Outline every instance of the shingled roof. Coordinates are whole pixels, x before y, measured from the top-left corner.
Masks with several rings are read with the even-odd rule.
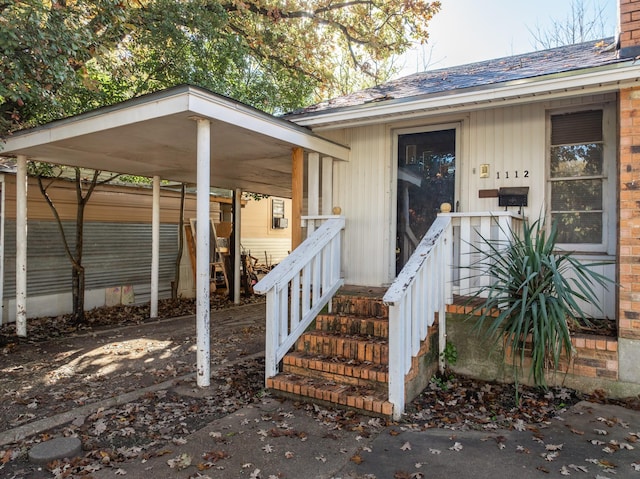
[[[498,87],[505,83],[597,67],[619,62],[613,38],[606,38],[599,41],[593,41],[469,64],[413,74],[367,89],[319,103],[285,115],[289,119],[316,115],[331,111],[386,101],[417,98],[426,95],[450,94],[454,92],[472,88],[492,86]]]

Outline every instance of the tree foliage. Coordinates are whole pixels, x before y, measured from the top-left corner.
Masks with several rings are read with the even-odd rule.
[[[339,83],[346,78],[355,87],[383,80],[389,72],[384,66],[387,59],[406,50],[412,40],[426,41],[428,21],[439,8],[439,3],[425,0],[28,0],[4,0],[0,5],[0,51],[2,79],[0,83],[0,135],[17,128],[28,126],[182,83],[199,85],[271,112],[286,110],[342,90]]]

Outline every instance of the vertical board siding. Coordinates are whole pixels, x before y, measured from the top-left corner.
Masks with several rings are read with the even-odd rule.
[[[431,129],[440,124],[460,123],[460,147],[456,174],[460,175],[459,190],[456,194],[462,212],[500,211],[505,209],[498,206],[498,198],[479,198],[479,191],[519,186],[529,187],[528,206],[522,212],[532,220],[545,211],[547,164],[546,118],[549,110],[566,107],[615,101],[615,95],[594,95],[571,99],[541,102],[465,112],[457,116],[448,114],[439,121],[437,116],[426,116],[422,119],[321,132],[324,136],[349,145],[351,149],[350,162],[335,162],[334,187],[334,203],[342,208],[347,221],[344,236],[343,270],[346,284],[378,286],[389,282],[394,273],[388,270],[395,240],[395,224],[391,224],[396,186],[391,183],[391,174],[396,168],[392,147],[393,128],[418,128],[422,125]],[[489,164],[489,178],[480,178],[479,173],[481,164]],[[524,170],[528,170],[528,177],[524,177]]]
[[[470,125],[468,151],[469,157],[460,159],[459,173],[469,177],[469,186],[467,190],[460,193],[462,211],[499,211],[497,198],[478,198],[478,190],[497,189],[504,187],[529,186],[528,208],[524,212],[531,217],[537,217],[542,210],[544,202],[546,159],[545,136],[545,109],[543,104],[531,104],[488,110],[482,110],[471,113],[469,121]],[[479,178],[480,164],[489,164],[489,178]],[[524,178],[525,169],[529,172],[528,178]],[[514,178],[517,170],[518,178]],[[509,178],[505,177],[508,171]]]
[[[351,158],[349,162],[336,162],[334,178],[334,203],[342,208],[343,215],[347,218],[344,243],[345,247],[342,259],[342,268],[345,273],[345,284],[378,285],[388,282],[387,265],[389,226],[389,192],[388,162],[390,157],[388,131],[383,125],[372,126],[352,129],[348,131],[348,142],[351,148]]]
[[[140,285],[150,283],[151,261],[151,224],[126,224],[89,222],[85,224],[83,262],[86,272],[86,290],[124,285]],[[56,223],[49,221],[29,221],[27,255],[27,291],[29,296],[71,292],[71,265],[65,253]],[[174,279],[175,261],[178,245],[176,225],[162,224],[160,228],[160,262],[159,279],[163,289]],[[5,274],[4,299],[12,299],[15,295],[15,221],[9,220],[6,224],[5,249]],[[74,223],[64,222],[65,232],[70,236],[71,246],[73,250],[73,234],[75,227]]]

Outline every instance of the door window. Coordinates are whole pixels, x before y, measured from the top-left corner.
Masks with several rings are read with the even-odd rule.
[[[404,134],[398,135],[398,179],[396,273],[400,271],[437,216],[443,203],[449,203],[454,209],[456,160],[456,128],[443,130]]]

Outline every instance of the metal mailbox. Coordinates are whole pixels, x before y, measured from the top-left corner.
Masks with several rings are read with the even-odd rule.
[[[528,195],[529,187],[503,187],[499,189],[498,194],[499,202],[499,206],[509,207],[510,206],[518,206],[516,207],[528,206]]]

